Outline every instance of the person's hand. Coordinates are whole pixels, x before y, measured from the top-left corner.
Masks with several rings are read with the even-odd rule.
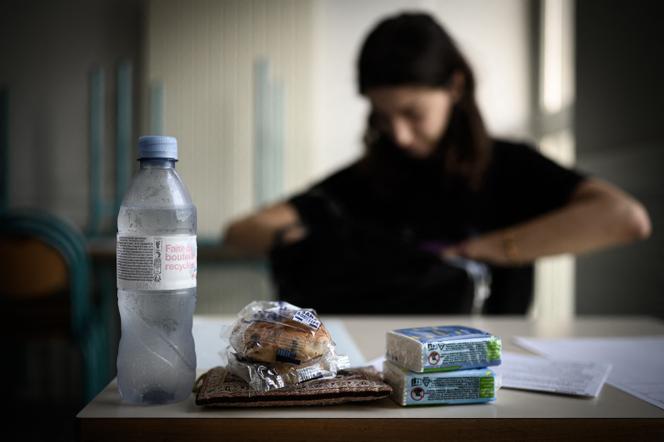
[[[275,235],[275,244],[282,245],[289,245],[298,242],[302,240],[308,235],[308,231],[305,226],[298,222],[287,226],[277,231]]]
[[[507,237],[503,234],[488,234],[469,239],[442,249],[440,253],[441,258],[448,259],[458,257],[499,265],[514,265],[513,257],[509,256],[506,252],[506,245]]]
[[[440,252],[440,257],[443,259],[466,258],[470,259],[466,248],[469,241],[464,241],[459,243],[442,248]]]

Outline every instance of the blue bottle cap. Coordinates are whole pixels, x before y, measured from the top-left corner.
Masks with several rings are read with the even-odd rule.
[[[178,154],[177,141],[175,137],[163,136],[141,136],[139,138],[138,147],[139,159],[152,158],[157,158],[178,160]]]

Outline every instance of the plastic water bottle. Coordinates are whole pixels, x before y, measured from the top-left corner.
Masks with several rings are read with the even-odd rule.
[[[196,301],[197,246],[196,241],[197,214],[188,191],[174,168],[178,157],[177,141],[174,137],[146,136],[139,139],[140,170],[134,178],[123,200],[118,217],[117,252],[117,272],[118,304],[121,320],[121,337],[117,359],[118,385],[123,402],[146,404],[168,403],[183,400],[189,396],[195,379],[196,360],[192,329],[192,322]]]

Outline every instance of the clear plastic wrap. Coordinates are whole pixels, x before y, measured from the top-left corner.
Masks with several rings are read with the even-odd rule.
[[[335,345],[329,333],[313,309],[302,309],[286,302],[254,301],[248,305],[238,314],[238,318],[230,329],[228,355],[228,365],[231,372],[242,378],[254,389],[262,392],[298,384],[312,379],[329,378],[336,376],[337,371],[349,367],[348,357],[336,354]]]

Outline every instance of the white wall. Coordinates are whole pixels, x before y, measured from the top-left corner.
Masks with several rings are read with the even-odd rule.
[[[282,194],[287,194],[303,186],[309,176],[312,139],[311,60],[311,3],[304,0],[271,1],[267,0],[229,0],[221,1],[199,0],[184,2],[177,0],[156,0],[149,3],[147,26],[147,61],[144,92],[153,81],[162,82],[164,89],[164,133],[178,137],[180,149],[178,169],[189,189],[199,214],[199,235],[204,238],[218,238],[224,225],[232,218],[254,209],[255,116],[254,63],[263,58],[269,60],[271,79],[284,86],[284,177]],[[144,131],[148,130],[148,114],[144,112]]]

